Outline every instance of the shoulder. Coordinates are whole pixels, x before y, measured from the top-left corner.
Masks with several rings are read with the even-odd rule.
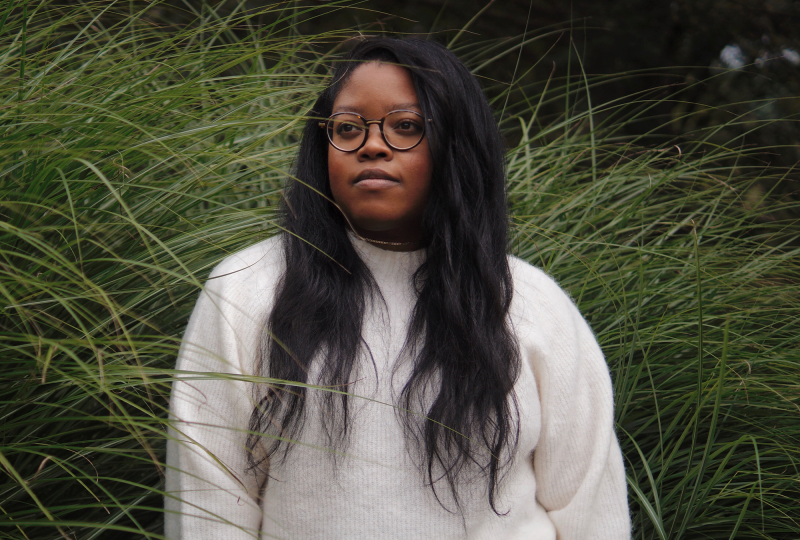
[[[598,400],[594,406],[601,401],[613,410],[611,385],[609,369],[595,334],[571,297],[545,272],[514,257],[509,257],[514,287],[514,294],[509,313],[510,322],[517,339],[523,359],[532,370],[542,400],[551,404],[548,414],[552,415],[554,410],[567,411],[574,410],[576,388],[587,385],[593,387],[583,395],[595,394]]]
[[[572,298],[565,290],[561,288],[554,278],[542,270],[514,256],[509,256],[509,265],[512,275],[514,294],[511,307],[511,315],[518,327],[535,327],[537,335],[552,339],[557,337],[566,338],[594,339],[593,334]]]
[[[251,360],[257,357],[258,346],[266,314],[270,308],[271,293],[282,272],[282,255],[280,235],[260,242],[226,257],[216,265],[204,284],[186,329],[178,362],[179,369],[248,373],[252,371]]]
[[[222,311],[230,316],[234,313],[238,316],[247,313],[256,318],[263,318],[265,310],[271,306],[274,291],[282,276],[284,267],[283,260],[282,235],[276,235],[237,252],[230,254],[215,266],[203,286],[200,300],[204,306]]]
[[[233,280],[242,273],[250,273],[268,270],[280,262],[282,258],[282,234],[278,234],[225,257],[211,272],[209,279],[217,279],[230,276]]]
[[[283,270],[282,234],[278,234],[244,249],[229,255],[214,267],[206,283],[206,287],[214,290],[233,289],[244,286],[256,289],[263,289],[272,285],[280,276]]]
[[[561,288],[554,278],[541,269],[532,265],[517,257],[509,255],[508,259],[513,281],[515,299],[519,296],[519,300],[527,302],[533,301],[550,305],[565,306],[575,306],[568,293]]]

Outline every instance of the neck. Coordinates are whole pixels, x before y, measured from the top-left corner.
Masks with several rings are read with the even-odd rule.
[[[352,233],[361,240],[384,250],[400,252],[414,251],[421,248],[422,244],[421,240],[399,241],[393,241],[371,238],[366,235],[362,235],[353,228],[351,228]]]

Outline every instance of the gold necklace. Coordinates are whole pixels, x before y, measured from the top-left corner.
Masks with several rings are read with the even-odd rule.
[[[420,243],[418,241],[396,242],[374,240],[363,237],[354,231],[353,232],[354,235],[361,240],[369,243],[392,246],[400,247],[401,246],[408,246]]]
[[[366,238],[358,234],[350,224],[348,219],[347,221],[351,232],[359,239],[365,242],[370,243],[384,245],[399,247],[402,246],[408,246],[417,244],[421,241],[394,242],[375,240]]]

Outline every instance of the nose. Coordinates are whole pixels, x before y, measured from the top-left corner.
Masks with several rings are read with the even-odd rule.
[[[391,158],[392,154],[392,150],[386,142],[381,132],[379,124],[370,124],[368,128],[366,140],[363,146],[359,149],[358,154],[361,159],[368,159]]]

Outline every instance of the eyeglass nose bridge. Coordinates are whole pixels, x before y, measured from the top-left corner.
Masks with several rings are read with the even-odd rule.
[[[385,117],[381,119],[368,120],[363,119],[366,129],[364,133],[364,138],[361,144],[357,150],[363,148],[366,144],[369,138],[370,126],[377,124],[379,128],[380,135],[383,142],[386,146],[394,150],[396,148],[392,146],[386,138],[383,127]]]

